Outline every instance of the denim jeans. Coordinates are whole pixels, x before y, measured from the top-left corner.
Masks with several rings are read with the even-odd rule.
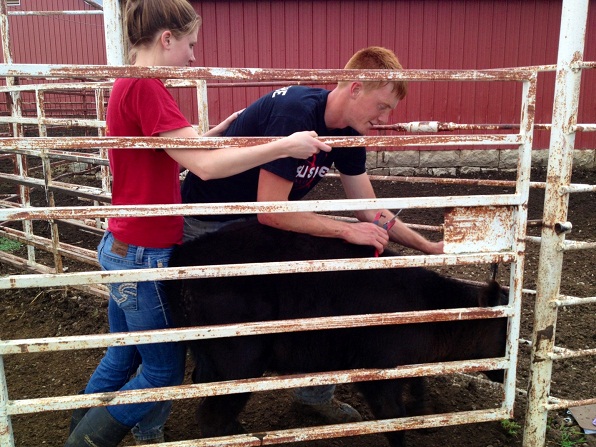
[[[136,441],[142,441],[159,440],[164,437],[164,432],[165,424],[170,414],[172,407],[172,401],[162,401],[156,403],[156,405],[133,427],[131,431]],[[140,374],[142,370],[142,363],[136,373],[136,374]]]
[[[91,393],[141,389],[179,385],[183,382],[184,374],[185,348],[182,343],[152,343],[148,344],[109,347],[86,387],[85,394]],[[111,333],[172,328],[172,324],[169,308],[164,296],[163,284],[157,281],[112,283],[108,284],[110,295],[108,307],[108,318]],[[160,249],[135,246],[130,245],[125,253],[118,250],[112,251],[115,240],[112,234],[107,230],[98,247],[98,258],[103,270],[119,270],[167,267],[172,248]],[[159,403],[149,402],[106,407],[111,415],[122,424],[133,427],[154,409]],[[138,374],[134,375],[141,362],[143,366]]]

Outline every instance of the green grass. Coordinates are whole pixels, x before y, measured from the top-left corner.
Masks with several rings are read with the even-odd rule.
[[[522,428],[520,424],[519,424],[513,420],[502,420],[501,423],[502,428],[506,431],[508,435],[514,437],[518,436],[519,433],[521,429]]]
[[[0,237],[0,251],[7,252],[11,252],[15,251],[21,247],[21,243],[2,237]]]
[[[587,440],[579,430],[575,428],[565,427],[561,430],[561,434],[560,447],[572,447],[587,442]]]

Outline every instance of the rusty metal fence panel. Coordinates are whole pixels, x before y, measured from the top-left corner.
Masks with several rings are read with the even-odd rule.
[[[521,297],[521,275],[523,268],[526,209],[529,187],[530,156],[536,81],[534,72],[504,70],[489,72],[402,72],[391,76],[418,81],[428,76],[441,80],[459,79],[522,82],[525,88],[520,133],[503,135],[468,135],[456,136],[422,135],[386,137],[328,138],[323,140],[334,146],[365,145],[369,147],[398,146],[415,146],[421,144],[493,144],[505,142],[519,147],[521,166],[515,194],[461,197],[393,198],[365,200],[309,201],[278,203],[233,204],[226,206],[208,204],[116,207],[112,206],[40,207],[23,206],[0,210],[0,221],[101,218],[112,216],[245,213],[265,210],[269,212],[305,211],[341,211],[383,207],[399,209],[416,207],[420,208],[467,207],[486,222],[493,221],[498,228],[514,228],[514,236],[504,232],[486,233],[482,227],[466,229],[484,249],[472,252],[462,244],[461,233],[446,231],[446,251],[453,253],[437,256],[414,256],[317,262],[318,270],[348,269],[504,263],[513,265],[510,306],[488,310],[434,311],[415,315],[381,315],[239,325],[223,328],[203,328],[44,339],[8,340],[0,344],[2,355],[11,354],[214,337],[306,329],[356,326],[451,319],[510,317],[510,338],[506,358],[419,366],[407,366],[381,371],[351,371],[301,376],[244,380],[232,385],[193,385],[174,390],[144,390],[107,396],[102,394],[9,401],[5,393],[6,427],[12,415],[34,412],[138,401],[159,400],[253,390],[264,390],[305,384],[350,382],[375,379],[407,377],[454,371],[467,372],[489,369],[507,369],[504,399],[501,408],[480,410],[440,418],[442,425],[468,421],[487,421],[508,418],[512,415],[515,392],[515,370]],[[173,268],[136,271],[53,273],[12,276],[0,279],[0,288],[28,287],[93,286],[110,282],[177,278],[183,275],[191,277],[232,276],[270,273],[309,271],[312,267],[308,261],[287,263],[235,265],[177,269]],[[79,152],[91,147],[97,150],[112,147],[221,147],[267,141],[261,138],[205,138],[196,140],[131,138],[80,137],[60,138],[18,136],[0,140],[1,151],[41,156],[50,151]],[[341,79],[362,78],[363,74],[338,70],[309,72],[274,70],[253,73],[246,70],[228,70],[222,75],[214,69],[140,69],[128,67],[85,67],[87,75],[102,75],[109,70],[112,76],[132,76],[195,77],[195,71],[208,78],[230,80],[236,77],[248,79],[286,78],[290,81],[310,78]],[[415,418],[366,422],[326,428],[319,431],[307,429],[267,433],[266,443],[380,432],[411,427],[425,427],[437,424],[439,419],[430,417],[423,420]],[[64,76],[72,72],[73,67],[31,66],[10,66],[11,73]],[[247,435],[233,437],[226,441],[230,445],[255,445],[256,439]],[[12,433],[6,428],[4,442],[10,446]],[[366,73],[365,78],[384,76],[388,73]],[[53,181],[46,176],[47,188],[52,189]],[[516,209],[516,222],[512,218],[511,209]],[[498,249],[489,249],[497,241]]]
[[[161,400],[235,392],[265,390],[294,386],[406,377],[453,372],[470,372],[489,369],[507,370],[504,397],[500,410],[491,408],[425,419],[407,418],[330,426],[315,431],[311,428],[268,432],[264,439],[245,434],[218,441],[230,445],[273,444],[300,440],[380,432],[391,430],[475,421],[488,421],[510,418],[513,412],[520,309],[531,147],[536,80],[536,72],[503,70],[488,72],[402,72],[391,76],[418,81],[428,76],[447,81],[451,79],[522,82],[525,87],[519,134],[464,136],[422,135],[324,138],[332,146],[365,145],[369,147],[408,146],[435,144],[465,145],[470,143],[490,145],[506,142],[520,148],[520,170],[514,194],[460,197],[390,198],[370,200],[304,201],[299,202],[216,205],[209,204],[117,207],[113,206],[39,207],[26,206],[0,209],[0,221],[69,219],[99,219],[111,216],[190,214],[207,214],[303,211],[342,211],[384,207],[393,209],[454,207],[470,209],[479,220],[493,223],[496,228],[514,228],[510,231],[486,232],[484,227],[471,227],[464,231],[483,249],[471,250],[456,223],[459,219],[446,220],[446,251],[452,254],[316,262],[318,270],[324,270],[503,263],[512,265],[510,306],[488,310],[466,309],[425,312],[418,314],[381,315],[245,324],[222,328],[202,328],[45,339],[8,340],[0,343],[0,354],[5,355],[164,341],[172,341],[248,334],[381,324],[394,324],[452,319],[510,317],[510,326],[507,356],[503,358],[418,366],[413,365],[379,371],[344,371],[311,375],[242,380],[235,384],[196,384],[173,390],[143,390],[121,393],[10,400],[5,396],[4,443],[11,446],[10,416],[33,412],[152,400]],[[89,287],[112,282],[191,277],[230,276],[287,272],[311,271],[311,262],[304,262],[235,265],[207,267],[152,269],[133,272],[129,271],[53,273],[12,276],[0,279],[0,288],[80,286]],[[19,137],[3,138],[0,145],[2,151],[42,156],[49,151],[79,152],[91,147],[97,150],[112,147],[218,147],[249,144],[270,140],[261,138],[204,138],[195,140],[132,138],[80,137]],[[215,69],[140,69],[128,67],[85,67],[87,75],[111,72],[111,76],[132,76],[195,77],[193,70],[208,78],[230,80],[236,77],[247,79],[286,78],[290,81],[311,78],[340,79],[386,77],[387,73],[352,73],[339,70],[306,72],[281,70],[269,70],[253,73],[246,70],[229,70],[221,76]],[[65,76],[73,67],[32,66],[12,67],[10,73]],[[47,188],[51,189],[53,181],[46,176]],[[192,445],[208,445],[195,440]]]

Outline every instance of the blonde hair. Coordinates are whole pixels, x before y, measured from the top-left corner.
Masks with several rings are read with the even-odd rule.
[[[346,69],[352,69],[371,70],[384,69],[401,70],[403,68],[394,52],[384,47],[372,46],[360,50],[353,55],[344,67]],[[407,81],[398,80],[396,81],[367,81],[363,83],[365,90],[381,88],[389,83],[393,84],[393,90],[399,100],[403,99],[407,93]],[[342,85],[348,84],[348,81],[343,81],[338,84]]]
[[[201,24],[201,18],[187,0],[128,0],[125,15],[126,31],[130,47],[130,58],[134,60],[134,55],[139,47],[151,44],[159,32],[169,30],[176,39],[183,37],[198,29]]]

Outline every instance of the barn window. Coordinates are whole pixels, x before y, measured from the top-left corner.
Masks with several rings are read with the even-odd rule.
[[[6,0],[6,5],[9,6],[20,6],[20,0]]]

